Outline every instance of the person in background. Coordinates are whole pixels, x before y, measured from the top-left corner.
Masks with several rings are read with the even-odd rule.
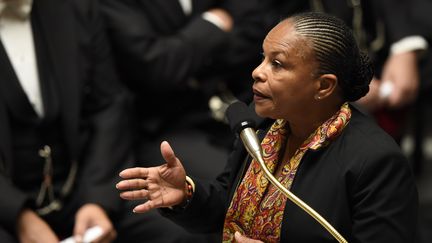
[[[407,160],[394,140],[369,117],[360,111],[353,103],[368,93],[373,74],[370,61],[360,50],[349,27],[340,19],[326,14],[313,12],[294,15],[276,25],[266,36],[263,43],[263,61],[252,73],[255,112],[259,117],[257,135],[261,138],[264,160],[271,173],[288,189],[320,214],[349,242],[415,242],[418,200],[415,180]],[[167,141],[160,144],[161,153],[166,163],[161,166],[128,168],[120,173],[122,180],[116,186],[120,191],[120,197],[131,201],[147,199],[144,203],[138,202],[133,212],[144,213],[158,207],[163,215],[191,231],[223,232],[223,242],[336,242],[333,237],[311,217],[290,201],[266,179],[257,161],[249,157],[238,139],[224,170],[217,179],[212,181],[186,176],[181,157],[176,155]]]
[[[127,204],[118,198],[114,185],[117,181],[118,171],[133,165],[130,160],[130,135],[126,110],[129,102],[125,90],[118,81],[105,30],[97,2],[92,0],[0,0],[0,193],[0,238],[2,243],[28,242],[55,243],[74,235],[78,241],[90,227],[99,226],[102,233],[94,242],[141,242],[162,230],[156,227],[143,231],[132,225],[135,219],[141,222],[147,219],[131,215]],[[153,242],[162,242],[172,236],[158,235]]]
[[[427,141],[429,140],[431,135],[430,128],[431,111],[432,99],[431,95],[432,89],[432,48],[428,48],[427,52],[421,53],[419,61],[421,82],[417,98],[412,114],[411,127],[412,137],[414,141],[414,147],[410,158],[413,163],[414,171],[417,177],[417,183],[419,188],[420,204],[419,210],[420,214],[419,225],[419,238],[418,243],[427,243],[432,241],[432,233],[431,217],[432,217],[430,196],[431,188],[430,180],[431,176],[430,166],[430,156],[428,152],[429,148]],[[432,16],[428,10],[432,8],[432,1],[428,0],[413,0],[409,7],[409,15],[414,27],[419,29],[427,39],[430,47],[432,43]]]
[[[121,80],[129,88],[133,100],[134,158],[137,166],[152,166],[163,159],[158,151],[154,149],[161,141],[169,138],[176,150],[184,159],[184,165],[189,174],[205,178],[215,178],[223,169],[233,138],[228,126],[223,121],[224,110],[229,103],[238,99],[245,100],[250,99],[251,93],[246,87],[250,79],[250,73],[260,59],[260,42],[266,33],[266,24],[262,19],[265,10],[259,0],[246,1],[236,0],[182,0],[162,1],[140,0],[101,0],[101,9],[106,19],[108,34],[113,45],[113,49]],[[220,242],[220,234],[187,234],[183,237],[184,230],[179,230],[174,234],[188,242]],[[149,226],[158,224],[154,220],[161,220],[156,211],[149,213],[155,218]],[[172,222],[163,222],[159,228],[175,227]],[[201,160],[204,155],[207,160]]]
[[[427,50],[419,53],[420,80],[420,84],[416,102],[411,113],[413,117],[412,121],[412,130],[414,141],[414,147],[411,159],[414,164],[414,170],[419,177],[424,176],[428,177],[428,173],[422,170],[425,168],[426,156],[424,143],[428,136],[428,111],[432,101],[430,94],[432,90],[432,48],[428,48]],[[426,39],[430,46],[432,42],[432,34],[430,30],[432,27],[432,16],[426,11],[432,7],[432,1],[428,0],[416,0],[411,2],[408,9],[409,13],[409,19],[415,29],[419,31]],[[429,240],[424,241],[428,242]]]
[[[266,32],[266,25],[263,18],[265,10],[257,0],[248,1],[234,0],[184,0],[162,1],[140,0],[101,0],[101,8],[107,20],[107,29],[114,48],[115,56],[120,72],[121,80],[130,88],[134,101],[135,132],[136,136],[135,147],[136,161],[145,167],[163,158],[153,148],[169,137],[179,153],[185,158],[185,166],[191,174],[212,179],[222,170],[228,151],[233,139],[227,125],[223,123],[223,111],[227,104],[237,99],[246,100],[251,98],[251,92],[245,88],[250,78],[249,74],[260,59],[260,43]],[[207,155],[207,161],[197,160],[201,155]]]

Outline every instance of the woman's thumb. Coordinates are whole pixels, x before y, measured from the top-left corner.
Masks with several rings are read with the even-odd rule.
[[[162,156],[167,163],[169,167],[174,166],[175,166],[177,162],[177,158],[173,150],[167,141],[163,141],[160,147]]]

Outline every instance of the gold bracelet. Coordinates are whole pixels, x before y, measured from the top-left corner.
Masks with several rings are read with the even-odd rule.
[[[190,203],[192,199],[194,191],[195,191],[195,184],[191,178],[187,176],[186,175],[185,185],[185,189],[186,196],[185,200],[181,203],[168,208],[172,209],[170,210],[179,211],[183,211]]]
[[[195,183],[193,181],[190,177],[186,176],[186,182],[192,186],[192,192],[195,192]]]

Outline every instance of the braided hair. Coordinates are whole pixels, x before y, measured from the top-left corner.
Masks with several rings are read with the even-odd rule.
[[[317,75],[328,74],[335,74],[338,79],[338,84],[343,92],[345,100],[350,101],[355,101],[367,94],[369,90],[369,85],[373,75],[373,71],[371,63],[367,55],[361,52],[357,45],[351,30],[342,20],[330,15],[322,13],[309,12],[307,13],[301,13],[288,18],[293,24],[296,31],[299,35],[304,37],[312,43],[313,50],[319,65]]]

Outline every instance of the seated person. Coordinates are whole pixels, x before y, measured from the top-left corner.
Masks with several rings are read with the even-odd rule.
[[[92,242],[117,242],[128,243],[149,241],[163,243],[174,242],[174,235],[168,226],[162,229],[155,224],[163,225],[169,221],[156,213],[145,230],[141,229],[151,214],[131,215],[128,203],[119,198],[113,185],[118,181],[118,171],[133,165],[130,160],[130,136],[125,114],[127,99],[124,91],[118,81],[96,1],[90,0],[62,0],[24,1],[10,0],[0,2],[0,135],[0,242],[5,243],[57,243],[61,240],[73,235],[80,239],[88,229],[99,225],[103,233]]]

